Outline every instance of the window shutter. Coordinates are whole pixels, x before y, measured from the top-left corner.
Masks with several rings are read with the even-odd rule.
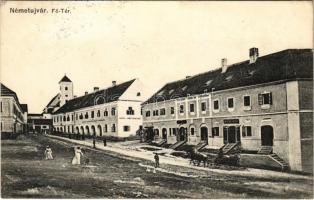
[[[242,128],[242,137],[245,137],[246,136],[245,131],[246,127],[244,125]]]
[[[258,94],[258,104],[261,105],[263,104],[263,98],[262,94]]]
[[[269,96],[269,104],[272,105],[272,93],[270,91]]]

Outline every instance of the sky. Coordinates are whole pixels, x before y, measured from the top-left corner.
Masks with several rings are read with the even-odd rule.
[[[138,77],[145,85],[151,95],[168,82],[183,79],[187,76],[205,72],[220,67],[222,58],[227,58],[229,64],[248,60],[250,47],[258,47],[260,56],[291,48],[313,48],[313,27],[312,2],[297,1],[287,2],[251,2],[247,1],[237,2],[214,2],[210,1],[186,2],[145,2],[141,1],[129,2],[81,2],[27,2],[2,2],[0,17],[1,32],[0,36],[1,46],[0,56],[1,70],[0,78],[1,82],[16,92],[21,103],[28,103],[29,113],[40,113],[53,96],[59,92],[58,82],[66,74],[74,83],[74,94],[80,96],[86,91],[92,92],[94,86],[105,88],[111,85],[112,80],[121,83]],[[50,12],[44,14],[10,13],[10,8],[45,8]],[[51,9],[62,9],[69,9],[71,13],[51,13]]]

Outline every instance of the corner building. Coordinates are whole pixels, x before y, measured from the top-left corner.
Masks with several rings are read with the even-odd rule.
[[[252,48],[249,52],[249,60],[227,66],[227,60],[223,58],[221,68],[167,84],[143,104],[143,125],[153,136],[155,140],[166,140],[168,144],[183,143],[198,145],[203,142],[210,148],[218,148],[224,145],[236,143],[240,145],[243,150],[257,152],[266,147],[285,161],[292,170],[312,172],[313,154],[313,55],[312,49],[290,49],[259,57],[258,48]]]
[[[13,136],[17,134],[24,133],[27,131],[27,118],[28,108],[27,104],[21,104],[19,101],[17,94],[12,90],[3,84],[1,82],[0,86],[1,86],[0,108],[0,122],[1,128],[0,126],[1,138],[3,138],[4,139]]]

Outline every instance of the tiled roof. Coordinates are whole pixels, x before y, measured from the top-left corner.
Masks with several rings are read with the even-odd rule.
[[[49,107],[54,107],[58,106],[58,105],[60,101],[61,100],[57,101],[54,101],[58,98],[59,98],[60,94],[59,93],[53,97],[49,102],[46,107],[48,108]]]
[[[144,103],[149,103],[179,98],[180,97],[185,97],[189,94],[192,95],[201,94],[207,91],[208,92],[228,89],[278,81],[284,81],[304,78],[313,79],[313,54],[312,49],[289,49],[260,57],[259,57],[255,63],[250,64],[248,60],[243,62],[230,65],[225,73],[221,73],[222,69],[221,68],[193,76],[189,78],[169,83],[164,86]]]
[[[9,89],[8,87],[1,83],[0,82],[1,90],[1,96],[11,96],[16,100],[17,104],[21,107],[21,105],[18,98],[16,94],[13,90]]]
[[[22,111],[24,112],[28,112],[28,105],[26,104],[21,104]]]
[[[128,88],[135,80],[136,79],[134,79],[127,82],[122,83],[118,85],[92,93],[69,100],[66,104],[59,108],[54,114],[69,112],[86,107],[93,106],[93,105],[107,103],[115,101],[119,99],[119,98]]]
[[[1,96],[12,96],[17,99],[18,99],[16,93],[12,90],[8,88],[8,87],[1,83],[0,85],[1,87]]]
[[[64,76],[59,82],[59,83],[62,82],[72,82],[65,74]]]

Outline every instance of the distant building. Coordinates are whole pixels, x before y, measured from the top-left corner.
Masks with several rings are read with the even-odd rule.
[[[211,148],[218,148],[228,144],[237,144],[244,150],[260,152],[264,150],[274,153],[287,162],[292,170],[303,171],[312,171],[313,157],[313,53],[311,49],[290,49],[259,57],[258,48],[252,48],[249,53],[250,59],[236,64],[227,65],[227,59],[223,59],[221,68],[193,76],[189,76],[185,79],[168,83],[142,105],[143,113],[143,125],[147,130],[152,139],[159,141],[164,140],[169,144],[179,145],[185,143],[195,145],[207,145]]]
[[[143,95],[143,85],[137,78],[120,84],[118,84],[114,80],[111,86],[105,89],[100,90],[99,87],[94,87],[94,91],[91,93],[86,92],[85,95],[78,97],[73,97],[73,85],[68,78],[64,78],[59,82],[60,86],[60,93],[52,99],[50,103],[47,106],[47,111],[52,109],[52,114],[54,131],[59,132],[72,134],[106,136],[123,137],[127,137],[131,135],[135,135],[139,127],[142,123],[141,108],[141,104],[145,98]]]
[[[9,137],[16,134],[22,133],[26,131],[27,115],[28,110],[27,105],[28,104],[20,104],[18,97],[14,91],[8,88],[8,87],[1,83],[1,91],[0,106],[1,134],[1,138],[4,138]]]
[[[37,114],[29,113],[28,116],[27,123],[29,132],[34,133],[51,133],[53,129],[53,126],[51,117],[47,116],[43,114]]]

